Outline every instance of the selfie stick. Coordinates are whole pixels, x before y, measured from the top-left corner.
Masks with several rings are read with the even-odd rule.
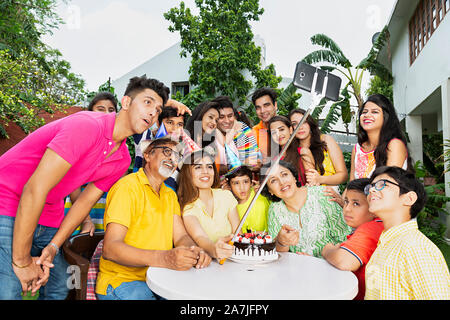
[[[269,177],[272,172],[277,166],[282,156],[285,152],[295,137],[300,128],[306,120],[310,114],[319,104],[321,100],[325,95],[328,83],[328,70],[325,77],[323,86],[321,94],[317,94],[315,90],[317,81],[318,74],[317,67],[313,79],[311,92],[312,98],[312,102],[310,107],[306,111],[301,120],[291,135],[289,139],[275,160],[271,165],[269,171],[266,175],[257,192],[254,196],[250,204],[242,218],[239,225],[235,231],[232,238],[229,242],[229,244],[233,245],[233,240],[239,233],[248,215],[267,182]],[[226,259],[223,259],[218,263],[223,264]]]

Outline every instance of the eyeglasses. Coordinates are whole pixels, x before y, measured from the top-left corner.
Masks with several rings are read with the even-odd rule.
[[[152,147],[152,151],[154,149],[162,149],[163,154],[167,157],[171,158],[173,154],[178,162],[181,158],[181,155],[176,151],[168,147],[164,146],[157,146],[153,148]]]
[[[375,190],[380,191],[385,188],[386,184],[389,183],[390,183],[399,187],[400,188],[402,187],[398,184],[393,182],[386,179],[380,179],[375,183],[366,185],[364,189],[364,193],[365,195],[369,195],[370,194],[370,190],[373,186],[375,189]]]

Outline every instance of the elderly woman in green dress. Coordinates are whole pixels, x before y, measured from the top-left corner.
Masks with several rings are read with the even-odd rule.
[[[272,201],[268,214],[268,232],[272,237],[276,237],[277,251],[282,252],[288,251],[320,257],[323,246],[330,242],[336,244],[345,241],[347,236],[353,230],[345,222],[343,218],[342,209],[336,202],[329,201],[329,197],[324,195],[324,186],[306,186],[300,187],[296,170],[291,164],[281,160],[277,166],[270,175],[262,193]],[[269,171],[270,163],[262,167],[261,172],[265,176]]]

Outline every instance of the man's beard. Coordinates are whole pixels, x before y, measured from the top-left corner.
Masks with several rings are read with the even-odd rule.
[[[174,163],[171,161],[167,160],[163,160],[160,165],[158,171],[160,175],[166,178],[169,178],[173,173],[176,167]],[[170,169],[164,165],[167,163],[171,165],[173,165],[173,169]]]

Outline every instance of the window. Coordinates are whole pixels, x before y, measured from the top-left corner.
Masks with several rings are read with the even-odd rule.
[[[450,8],[450,0],[421,0],[418,5],[409,23],[410,64],[412,64],[423,49],[440,23],[448,12]]]
[[[185,81],[187,82],[172,82],[172,88],[171,93],[172,91],[172,97],[173,97],[179,92],[183,98],[185,96],[189,93],[189,82]]]

